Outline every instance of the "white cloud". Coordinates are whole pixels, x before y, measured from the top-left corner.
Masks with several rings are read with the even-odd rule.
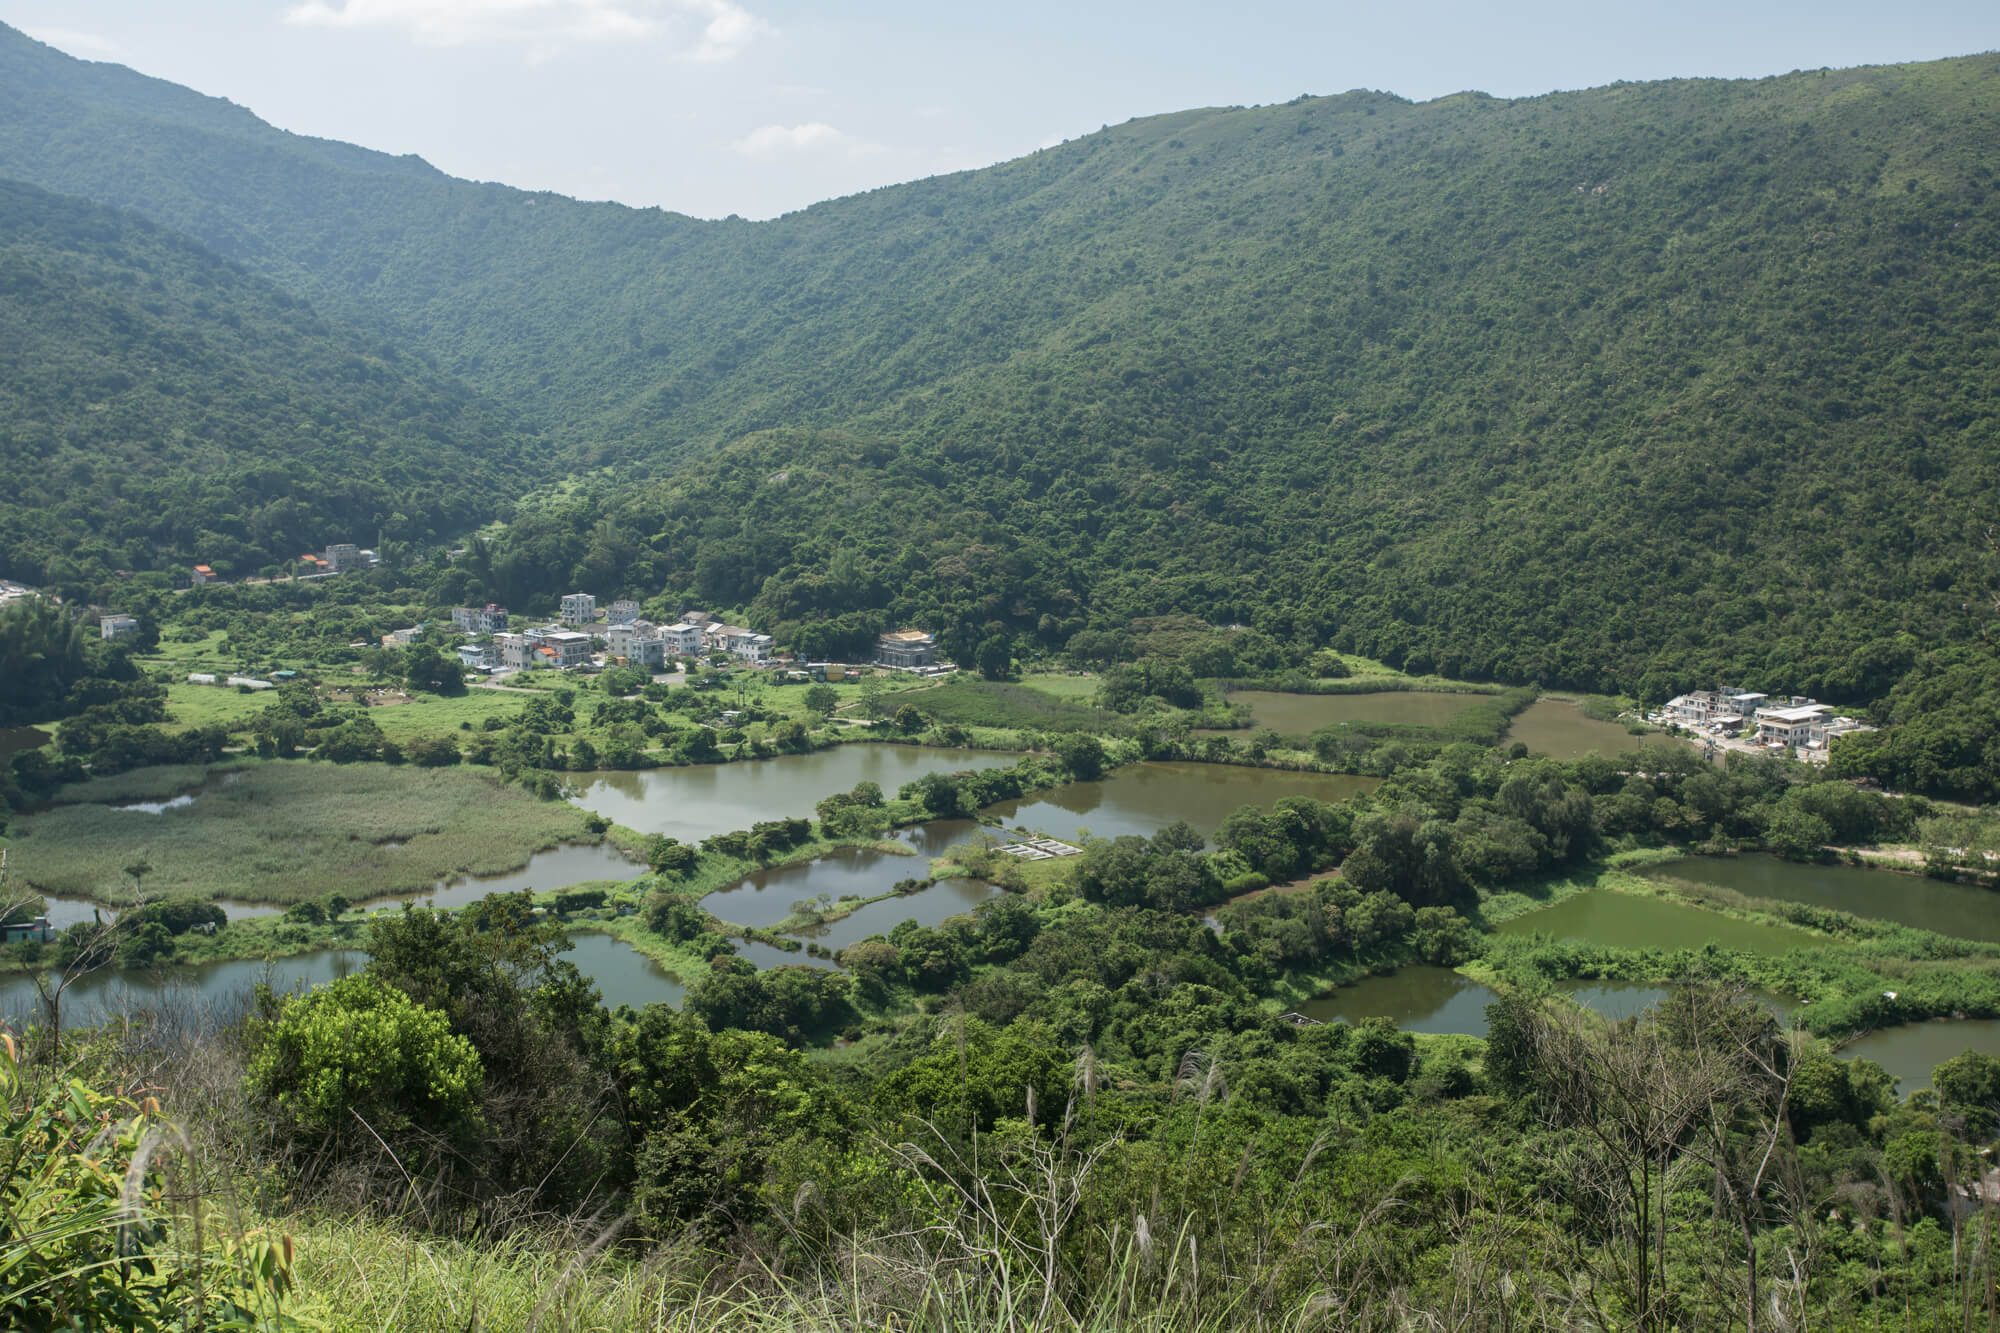
[[[122,58],[123,50],[115,42],[95,34],[72,29],[56,28],[25,28],[27,36],[81,58]]]
[[[756,39],[773,31],[770,25],[730,0],[681,0],[683,7],[707,17],[700,40],[687,54],[693,59],[707,64],[731,60]]]
[[[767,160],[808,156],[858,158],[884,152],[883,146],[860,139],[824,122],[811,122],[793,126],[774,124],[761,127],[729,145],[732,150],[745,156]]]
[[[678,54],[688,59],[709,63],[730,60],[756,39],[773,31],[770,25],[731,0],[561,0],[305,0],[287,11],[287,22],[298,26],[344,29],[380,29],[400,32],[422,45],[451,46],[481,43],[525,43],[546,53],[549,47],[576,42],[631,41],[682,28],[681,15],[689,15],[702,26]]]

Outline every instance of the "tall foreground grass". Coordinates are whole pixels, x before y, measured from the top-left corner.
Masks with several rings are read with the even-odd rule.
[[[520,867],[532,853],[568,841],[589,841],[585,813],[564,803],[543,801],[483,770],[325,764],[298,760],[235,763],[233,780],[198,790],[190,804],[156,813],[117,808],[115,802],[162,797],[201,785],[200,769],[147,770],[65,788],[61,804],[15,821],[9,879],[46,893],[116,900],[132,880],[126,868],[143,861],[146,892],[281,903],[301,901],[337,891],[352,899],[421,892],[446,875],[500,873]]]

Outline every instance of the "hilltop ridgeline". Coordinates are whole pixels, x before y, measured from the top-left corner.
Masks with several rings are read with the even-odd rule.
[[[420,163],[285,134],[232,107],[125,71],[72,61],[11,32],[0,35],[0,171],[139,210],[409,349],[547,428],[542,473],[620,460],[624,477],[519,520],[492,566],[507,598],[564,588],[675,589],[825,637],[905,618],[1045,647],[1137,616],[1186,611],[1449,673],[1661,692],[1723,673],[1851,700],[1879,697],[1922,650],[1969,637],[1986,572],[1978,539],[2000,471],[1994,431],[1998,59],[1606,88],[1509,102],[1468,94],[1419,105],[1372,92],[1138,120],[995,168],[875,191],[764,223],[712,222],[455,181]]]

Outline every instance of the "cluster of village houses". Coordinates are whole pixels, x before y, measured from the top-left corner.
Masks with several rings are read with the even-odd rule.
[[[1825,755],[1838,737],[1874,729],[1852,718],[1838,715],[1832,707],[1797,695],[1780,702],[1765,694],[1732,687],[1720,687],[1677,696],[1653,717],[1655,721],[1680,725],[1719,739],[1742,738],[1773,750],[1796,751],[1811,758]]]
[[[470,670],[580,669],[600,664],[592,637],[604,639],[603,665],[623,665],[658,672],[680,658],[720,653],[752,666],[769,666],[775,653],[771,635],[729,624],[701,612],[687,612],[674,624],[662,625],[641,617],[639,604],[627,598],[612,602],[601,614],[593,594],[578,592],[562,597],[556,623],[511,630],[508,610],[496,605],[455,608],[452,613],[454,626],[471,640],[458,649],[459,662]],[[874,665],[920,672],[950,670],[938,661],[934,636],[922,630],[903,630],[880,636]],[[384,644],[408,643],[422,630],[420,626],[386,635]]]

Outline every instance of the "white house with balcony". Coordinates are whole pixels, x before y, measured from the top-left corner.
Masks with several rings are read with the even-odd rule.
[[[561,597],[559,619],[562,623],[574,626],[591,624],[596,618],[596,604],[594,594],[577,592]]]

